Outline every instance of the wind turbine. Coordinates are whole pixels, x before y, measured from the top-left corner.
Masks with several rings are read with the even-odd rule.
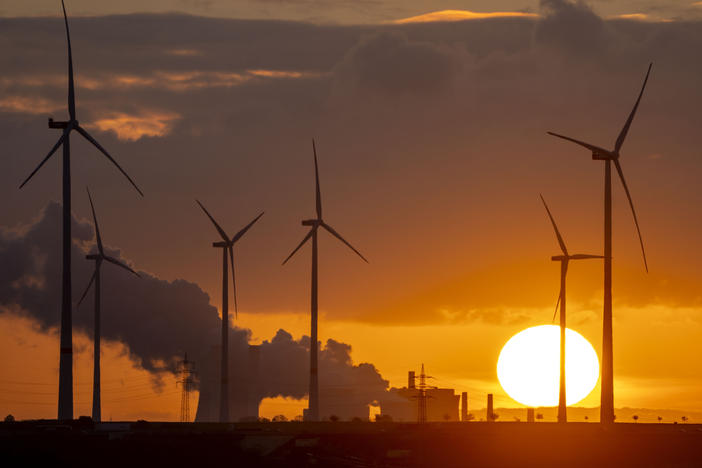
[[[613,372],[612,303],[612,228],[611,165],[614,164],[629,202],[641,247],[645,269],[648,273],[647,260],[638,221],[630,193],[624,177],[620,161],[620,152],[637,110],[648,80],[652,65],[652,62],[648,68],[644,82],[635,104],[616,140],[614,150],[609,150],[566,136],[551,132],[547,132],[553,136],[564,139],[586,148],[591,151],[593,160],[605,161],[604,214],[604,277],[603,334],[600,421],[604,423],[614,423]]]
[[[104,148],[80,125],[76,118],[75,95],[71,43],[65,6],[62,0],[62,5],[68,48],[68,101],[69,121],[55,121],[49,117],[49,128],[62,130],[62,135],[46,156],[20,186],[21,189],[39,170],[61,145],[63,149],[62,172],[62,203],[63,207],[62,232],[62,290],[60,346],[58,413],[58,420],[68,420],[73,418],[73,384],[72,361],[72,326],[71,255],[71,194],[70,171],[70,133],[75,130],[92,144],[110,160],[143,197],[142,192],[127,174]]]
[[[564,241],[558,229],[555,221],[542,195],[539,195],[547,212],[555,233],[563,255],[552,256],[552,261],[559,261],[561,265],[560,287],[560,291],[554,314],[554,319],[560,303],[560,350],[559,365],[560,369],[559,384],[558,422],[567,423],[566,398],[566,368],[565,364],[566,356],[566,278],[569,260],[598,259],[604,258],[603,256],[584,254],[569,254]]]
[[[100,328],[100,308],[101,302],[100,295],[101,291],[100,274],[100,269],[103,261],[109,262],[129,271],[138,277],[141,276],[128,266],[116,259],[105,254],[101,238],[98,224],[92,199],[89,189],[86,188],[90,202],[95,229],[98,252],[95,254],[90,254],[86,256],[87,259],[95,261],[95,270],[85,290],[78,303],[79,307],[94,283],[95,316],[94,314],[94,367],[92,419],[97,422],[101,422],[101,397],[100,374],[100,341],[101,337]]]
[[[228,261],[231,262],[232,281],[234,298],[235,313],[238,313],[235,276],[233,249],[234,244],[243,236],[264,213],[262,212],[247,225],[238,232],[230,239],[226,233],[215,220],[203,205],[197,199],[196,201],[213,224],[221,237],[223,241],[213,242],[213,247],[222,249],[223,259],[222,286],[222,338],[221,361],[220,404],[220,409],[219,422],[229,422],[229,402],[228,398],[229,394],[228,385],[228,338],[229,324],[228,301]]]
[[[318,242],[317,237],[320,226],[345,244],[368,264],[368,260],[336,231],[322,220],[322,207],[315,140],[312,139],[315,168],[316,194],[316,218],[302,221],[302,225],[311,227],[308,233],[282,264],[285,265],[308,240],[312,239],[312,263],[311,286],[311,326],[310,359],[309,404],[307,419],[313,421],[319,421],[319,394],[318,371]]]

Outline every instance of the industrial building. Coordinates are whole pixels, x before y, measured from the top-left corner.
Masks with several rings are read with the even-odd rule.
[[[259,406],[263,398],[289,395],[298,398],[305,397],[307,375],[300,374],[301,382],[288,383],[285,387],[303,388],[295,395],[280,392],[283,386],[279,385],[276,389],[270,388],[270,382],[282,380],[275,374],[266,373],[266,369],[271,369],[270,362],[271,355],[260,345],[240,345],[235,343],[230,346],[229,375],[230,380],[228,388],[229,421],[256,421],[259,417]],[[370,410],[369,405],[378,399],[378,395],[386,393],[385,388],[360,385],[339,374],[323,359],[321,363],[324,378],[320,382],[321,397],[319,403],[320,419],[327,420],[332,416],[345,421],[357,418],[368,421]],[[220,363],[221,348],[214,345],[198,368],[199,384],[199,399],[195,422],[215,422],[219,421]],[[359,372],[365,371],[357,366]]]
[[[422,389],[417,387],[415,371],[408,371],[408,387],[390,389],[385,398],[380,400],[381,416],[390,418],[394,421],[415,422],[419,420],[419,416],[422,396]],[[425,398],[426,421],[459,421],[459,402],[461,397],[452,389],[429,387],[424,388]]]

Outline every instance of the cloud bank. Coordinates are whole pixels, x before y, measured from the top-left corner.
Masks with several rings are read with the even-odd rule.
[[[176,372],[178,362],[185,351],[200,366],[204,396],[217,387],[219,372],[217,344],[220,339],[221,322],[216,309],[210,304],[208,295],[196,284],[185,280],[165,281],[147,272],[140,271],[140,279],[106,262],[102,268],[102,296],[101,311],[103,339],[122,342],[127,346],[131,360],[137,365],[151,372],[157,382],[160,372]],[[22,315],[34,319],[43,332],[58,326],[60,314],[60,253],[58,234],[60,230],[61,208],[58,203],[50,203],[32,224],[0,230],[0,264],[4,265],[0,278],[0,313]],[[272,339],[260,344],[261,354],[258,401],[266,397],[280,396],[298,398],[306,397],[309,362],[309,336],[294,340],[290,334],[281,328]],[[354,365],[351,359],[351,346],[330,339],[320,351],[320,371],[323,383],[338,389],[343,387],[344,393],[357,406],[363,408],[380,397],[388,385],[372,364]],[[93,262],[84,259],[93,244],[93,228],[88,222],[73,218],[74,241],[72,254],[74,282],[73,298],[77,303],[93,272]],[[233,408],[246,402],[246,383],[253,379],[248,374],[248,343],[251,333],[249,329],[233,328],[230,333]],[[74,330],[92,337],[93,323],[92,291],[73,313]],[[108,247],[105,253],[128,263],[118,249]],[[102,232],[104,240],[109,243],[109,233]],[[202,411],[213,402],[204,402]]]
[[[218,291],[219,281],[201,247],[212,241],[198,211],[190,208],[194,197],[212,201],[211,210],[238,219],[265,209],[269,214],[241,251],[243,308],[253,313],[307,310],[308,260],[301,257],[283,268],[278,265],[303,235],[298,222],[313,211],[310,137],[317,137],[327,220],[371,260],[371,266],[360,265],[340,247],[322,238],[322,309],[332,319],[418,324],[446,320],[483,320],[487,309],[509,321],[518,311],[552,307],[559,274],[548,259],[557,247],[537,196],[541,192],[549,200],[570,246],[587,251],[601,250],[601,168],[578,150],[545,135],[551,129],[611,146],[631,107],[649,62],[655,62],[650,82],[621,158],[637,208],[652,270],[645,276],[632,223],[620,188],[615,188],[615,299],[634,308],[652,303],[693,306],[700,303],[697,285],[702,253],[684,248],[702,235],[697,211],[702,195],[695,189],[700,168],[700,93],[702,30],[700,21],[648,22],[601,18],[584,2],[543,0],[536,17],[491,18],[445,23],[363,26],[317,25],[284,21],[227,20],[176,15],[134,15],[72,19],[79,119],[94,124],[100,139],[148,193],[143,204],[126,203],[116,178],[77,144],[75,179],[111,189],[104,210],[143,228],[136,234],[125,229],[119,243],[161,278],[180,278],[184,269],[207,291]],[[60,118],[65,100],[65,49],[61,22],[54,18],[0,19],[6,47],[0,55],[0,124],[7,129],[5,170],[0,173],[0,196],[11,201],[2,224],[17,224],[44,205],[55,180],[17,192],[15,187],[54,141],[43,125],[50,112]],[[576,303],[591,304],[601,296],[601,269],[579,266],[569,289]],[[180,234],[163,239],[163,225]],[[87,216],[87,204],[77,202],[75,209]]]

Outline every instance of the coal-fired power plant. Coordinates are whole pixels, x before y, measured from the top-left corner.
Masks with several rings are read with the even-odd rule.
[[[305,336],[296,341],[285,330],[279,330],[272,340],[256,345],[250,345],[243,335],[232,333],[229,340],[228,367],[229,381],[227,401],[232,422],[257,420],[259,416],[259,405],[264,398],[285,397],[300,400],[308,398],[309,348],[309,338]],[[371,412],[370,407],[378,405],[388,394],[388,382],[382,378],[373,365],[366,363],[354,364],[350,358],[351,349],[349,345],[329,339],[325,345],[319,347],[320,388],[323,392],[320,401],[320,419],[327,420],[333,416],[342,420],[360,419],[367,420]],[[219,418],[220,392],[220,363],[221,347],[215,345],[198,361],[199,399],[195,422],[217,422]]]

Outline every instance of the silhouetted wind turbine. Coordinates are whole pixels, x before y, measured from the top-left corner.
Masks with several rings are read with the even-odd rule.
[[[603,256],[584,254],[569,254],[564,241],[558,229],[555,221],[542,195],[540,196],[555,232],[562,254],[557,256],[552,256],[552,261],[559,261],[561,265],[560,290],[555,312],[554,313],[554,319],[560,303],[560,351],[559,366],[560,370],[559,379],[559,392],[558,421],[563,423],[567,422],[566,399],[566,291],[566,278],[569,260],[594,259],[599,259],[604,258]]]
[[[632,199],[621,168],[620,157],[620,152],[642,97],[652,66],[652,62],[648,68],[644,82],[635,104],[617,139],[613,150],[609,150],[566,136],[551,132],[549,134],[569,141],[584,147],[592,152],[592,159],[605,161],[604,245],[604,280],[603,335],[600,420],[603,423],[614,423],[613,375],[612,303],[612,217],[611,178],[611,163],[613,162],[620,178],[631,208],[641,247],[645,268],[648,273],[648,268],[643,241]]]
[[[95,270],[85,290],[78,303],[79,307],[86,296],[92,284],[94,284],[95,313],[94,318],[94,368],[93,391],[92,419],[97,422],[101,421],[101,397],[100,374],[100,340],[101,336],[100,327],[100,307],[101,303],[100,296],[101,291],[100,274],[100,269],[103,261],[107,261],[127,270],[138,277],[141,276],[128,266],[116,259],[105,254],[101,238],[98,224],[90,191],[87,188],[95,229],[98,253],[94,254],[90,254],[86,256],[87,259],[95,261]]]
[[[317,218],[302,221],[302,226],[311,226],[310,230],[300,243],[284,261],[283,265],[310,239],[312,239],[312,266],[311,289],[311,327],[310,362],[309,405],[307,419],[313,421],[319,421],[319,395],[318,372],[318,252],[317,231],[320,226],[345,244],[367,263],[367,259],[337,232],[322,220],[322,206],[315,141],[312,140],[315,168],[316,194],[316,210]]]
[[[196,201],[213,224],[221,237],[223,241],[213,242],[213,247],[218,248],[222,248],[223,257],[222,290],[222,338],[221,361],[220,400],[220,414],[219,418],[220,422],[229,422],[229,411],[228,398],[229,394],[228,385],[228,334],[229,326],[228,303],[228,256],[231,263],[233,293],[234,297],[235,313],[238,313],[233,250],[234,245],[253,225],[265,213],[261,213],[230,239],[226,233],[215,220],[202,204],[197,199]]]
[[[62,196],[63,213],[62,240],[62,292],[60,346],[58,411],[58,420],[73,419],[73,384],[72,361],[72,320],[71,309],[72,305],[71,290],[71,195],[70,172],[70,133],[75,130],[92,144],[110,160],[143,197],[143,193],[111,156],[85,129],[81,127],[76,119],[74,79],[70,38],[66,10],[62,0],[62,4],[68,48],[68,102],[69,120],[61,122],[49,118],[49,128],[62,129],[62,135],[47,155],[19,187],[22,188],[39,170],[61,145],[63,148],[62,174],[63,179]]]

